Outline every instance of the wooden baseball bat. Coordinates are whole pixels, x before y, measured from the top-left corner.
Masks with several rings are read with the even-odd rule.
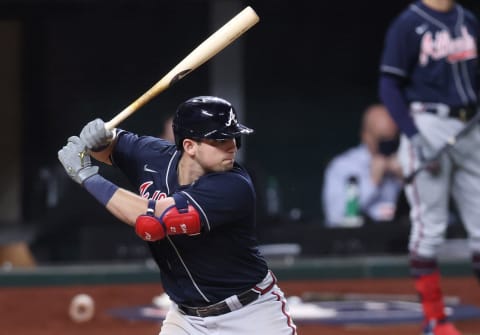
[[[214,56],[234,41],[259,21],[259,17],[251,7],[249,5],[224,25],[211,35],[182,60],[169,72],[148,90],[109,121],[105,123],[105,129],[111,130],[160,93],[168,88]]]

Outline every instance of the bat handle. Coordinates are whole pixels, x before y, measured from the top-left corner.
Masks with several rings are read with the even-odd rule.
[[[131,104],[124,109],[109,121],[105,123],[105,126],[106,130],[112,130],[115,128],[123,121],[137,110],[142,106],[149,100],[151,99],[151,96],[150,96],[146,94],[150,92],[147,92]]]
[[[108,132],[108,130],[113,130],[115,127],[115,123],[113,121],[113,119],[107,122],[105,122],[105,128]]]
[[[128,107],[114,117],[109,121],[105,123],[105,129],[108,130],[112,130],[118,126],[118,124],[119,124],[131,114],[134,112],[129,110],[129,107]]]

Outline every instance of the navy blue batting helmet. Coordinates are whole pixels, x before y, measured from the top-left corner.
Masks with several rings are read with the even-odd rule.
[[[176,146],[179,150],[183,150],[183,140],[186,138],[197,140],[206,139],[212,139],[217,140],[233,138],[237,138],[237,147],[240,143],[240,135],[252,134],[253,130],[237,122],[237,115],[232,105],[224,99],[212,96],[199,96],[189,99],[178,106],[173,122],[173,128]]]

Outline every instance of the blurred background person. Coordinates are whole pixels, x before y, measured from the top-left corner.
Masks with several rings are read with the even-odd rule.
[[[364,218],[373,221],[389,221],[394,218],[398,196],[402,189],[401,169],[396,156],[396,151],[398,147],[398,129],[383,104],[372,104],[366,108],[363,115],[360,135],[361,143],[336,156],[330,161],[325,170],[322,194],[322,201],[325,220],[325,224],[330,227],[347,226],[359,226],[364,223]]]

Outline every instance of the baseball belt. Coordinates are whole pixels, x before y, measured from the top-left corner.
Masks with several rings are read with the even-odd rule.
[[[271,271],[270,273],[272,280],[270,284],[266,287],[262,289],[256,286],[248,290],[234,296],[228,298],[217,303],[211,305],[199,307],[193,307],[179,304],[178,308],[181,313],[191,316],[204,317],[222,315],[231,312],[249,304],[258,299],[262,295],[266,293],[271,290],[276,283],[276,279]],[[239,304],[231,303],[227,303],[228,300],[232,300],[232,298],[238,299]]]
[[[438,115],[438,116],[456,118],[464,122],[469,121],[475,115],[477,111],[476,106],[471,105],[467,106],[452,107],[445,104],[439,103],[432,103],[412,102],[410,106],[413,113],[420,112],[426,112]]]

